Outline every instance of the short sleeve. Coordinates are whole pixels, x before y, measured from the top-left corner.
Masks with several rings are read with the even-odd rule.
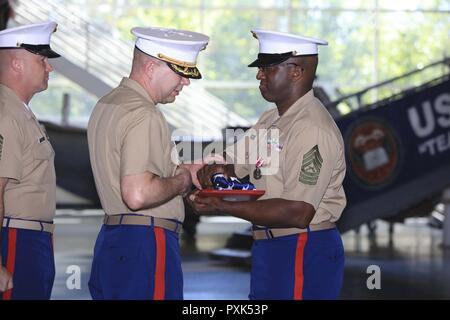
[[[23,155],[23,133],[18,124],[15,120],[8,116],[0,115],[0,177],[13,179],[20,181],[22,177],[23,165],[22,157]]]
[[[133,120],[126,130],[121,147],[121,161],[120,165],[121,177],[128,175],[140,174],[148,171],[158,176],[162,176],[164,171],[163,147],[166,142],[164,138],[164,127],[162,119],[155,113],[143,112],[138,118]]]
[[[288,142],[284,147],[286,151],[283,169],[283,175],[285,178],[285,182],[281,198],[289,200],[303,201],[309,203],[317,210],[321,201],[329,186],[334,169],[337,165],[339,152],[338,143],[335,137],[328,132],[318,127],[309,127],[294,135],[290,138]]]

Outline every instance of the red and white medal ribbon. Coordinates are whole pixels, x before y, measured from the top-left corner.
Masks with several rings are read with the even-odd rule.
[[[264,162],[264,160],[260,157],[259,157],[256,162],[255,167],[256,165],[256,169],[257,168],[263,167],[262,166]]]

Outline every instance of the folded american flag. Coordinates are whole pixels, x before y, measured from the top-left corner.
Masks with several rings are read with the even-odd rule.
[[[255,186],[251,183],[247,183],[241,182],[238,178],[234,177],[232,177],[226,178],[223,174],[220,173],[213,175],[212,179],[211,179],[215,190],[254,190]]]

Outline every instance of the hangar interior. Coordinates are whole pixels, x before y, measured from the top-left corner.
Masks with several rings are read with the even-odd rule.
[[[94,244],[103,216],[90,169],[86,137],[87,121],[97,100],[117,85],[121,78],[130,74],[133,38],[129,30],[135,26],[164,26],[192,30],[208,34],[212,40],[198,62],[204,77],[184,89],[175,103],[161,108],[172,130],[172,139],[180,148],[187,146],[203,149],[207,144],[226,142],[225,128],[250,128],[263,112],[274,107],[260,96],[254,68],[246,68],[259,51],[249,30],[255,27],[316,36],[327,40],[329,45],[320,49],[320,61],[314,91],[341,129],[346,145],[347,176],[344,185],[349,202],[338,225],[343,237],[346,256],[344,285],[340,299],[450,299],[450,121],[450,2],[441,0],[363,1],[262,0],[258,1],[161,0],[155,1],[133,0],[12,0],[13,13],[8,23],[9,27],[49,20],[58,22],[58,32],[53,36],[52,47],[63,56],[54,60],[49,89],[33,98],[31,107],[50,135],[56,154],[58,196],[55,239],[56,279],[51,299],[90,299],[87,285]],[[188,207],[181,242],[183,264],[185,300],[247,300],[250,279],[251,245],[250,224],[243,220],[223,215],[198,217]],[[81,272],[81,288],[69,288],[68,280],[75,265]],[[381,271],[381,287],[371,287],[369,280],[375,267]],[[195,158],[194,154],[183,152],[184,161]]]

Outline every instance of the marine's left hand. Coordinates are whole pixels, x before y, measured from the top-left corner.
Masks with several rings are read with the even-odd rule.
[[[211,163],[219,163],[224,164],[225,160],[222,156],[218,155],[211,155],[206,157],[205,157],[201,163],[183,164],[180,165],[180,167],[184,167],[190,171],[191,175],[192,182],[196,188],[201,190],[202,189],[202,185],[198,177],[198,172],[205,166]]]
[[[179,166],[185,168],[190,171],[192,182],[197,189],[202,189],[202,188],[197,176],[197,172],[205,166],[206,165],[203,163],[199,164],[183,164]]]
[[[197,190],[189,194],[187,198],[188,202],[193,208],[196,213],[204,215],[207,214],[213,214],[218,212],[222,206],[223,200],[217,197],[198,197],[199,190]]]

